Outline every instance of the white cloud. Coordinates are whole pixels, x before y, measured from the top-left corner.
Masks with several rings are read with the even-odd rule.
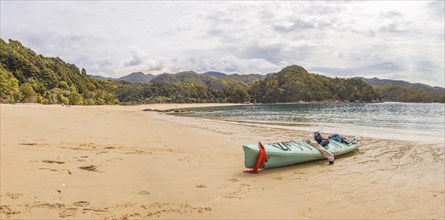
[[[244,73],[264,73],[275,72],[289,64],[299,64],[311,71],[334,76],[362,76],[401,79],[444,87],[444,1],[404,1],[311,2],[307,1],[285,2],[123,2],[116,1],[80,2],[62,1],[23,2],[1,1],[1,38],[19,40],[29,47],[47,56],[58,56],[69,62],[85,68],[91,74],[107,76],[122,76],[134,71],[156,73],[189,70],[201,72],[212,70],[216,71]]]

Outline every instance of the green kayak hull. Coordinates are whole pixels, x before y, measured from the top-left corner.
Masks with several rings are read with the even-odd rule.
[[[265,149],[268,156],[268,160],[266,163],[264,168],[271,168],[278,167],[287,166],[314,160],[326,159],[321,152],[309,143],[302,141],[289,141],[291,142],[286,142],[270,144],[264,144]],[[353,151],[357,149],[360,144],[360,140],[354,140],[351,144],[341,143],[331,140],[327,147],[327,151],[331,152],[335,156],[345,154]],[[245,167],[249,168],[253,168],[256,164],[259,153],[259,149],[258,144],[247,144],[243,146],[245,158]]]

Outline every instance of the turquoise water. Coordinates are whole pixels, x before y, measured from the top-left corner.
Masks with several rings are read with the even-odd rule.
[[[367,136],[381,138],[405,140],[445,144],[445,115],[444,104],[432,103],[364,103],[316,104],[307,104],[268,104],[199,108],[189,109],[180,115],[208,118],[211,119],[244,123],[261,124],[265,126],[279,126],[287,129],[304,130],[310,131],[317,130],[329,133],[341,133],[349,135],[354,135]]]

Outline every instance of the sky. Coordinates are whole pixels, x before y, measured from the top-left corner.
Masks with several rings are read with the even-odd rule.
[[[110,77],[119,77],[138,71],[154,74],[192,70],[198,72],[215,71],[240,74],[255,73],[265,74],[278,71],[287,66],[295,64],[302,66],[310,72],[339,77],[349,77],[360,76],[402,80],[444,87],[445,44],[444,1],[244,1],[76,1],[2,1],[0,35],[3,40],[14,39],[44,56],[57,57],[87,70],[88,74]]]

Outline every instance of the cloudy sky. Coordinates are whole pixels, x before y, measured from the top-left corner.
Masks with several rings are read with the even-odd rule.
[[[58,1],[1,1],[1,38],[19,40],[26,46],[46,56],[56,56],[87,70],[89,74],[115,77],[119,77],[134,71],[149,73],[174,72],[185,70],[193,70],[198,72],[215,71],[230,73],[270,73],[292,64],[301,65],[311,72],[332,76],[344,77],[359,76],[398,79],[444,87],[444,28],[444,1],[381,1],[311,2],[307,1],[283,2],[248,1],[234,2],[177,1],[173,2],[113,1]]]

